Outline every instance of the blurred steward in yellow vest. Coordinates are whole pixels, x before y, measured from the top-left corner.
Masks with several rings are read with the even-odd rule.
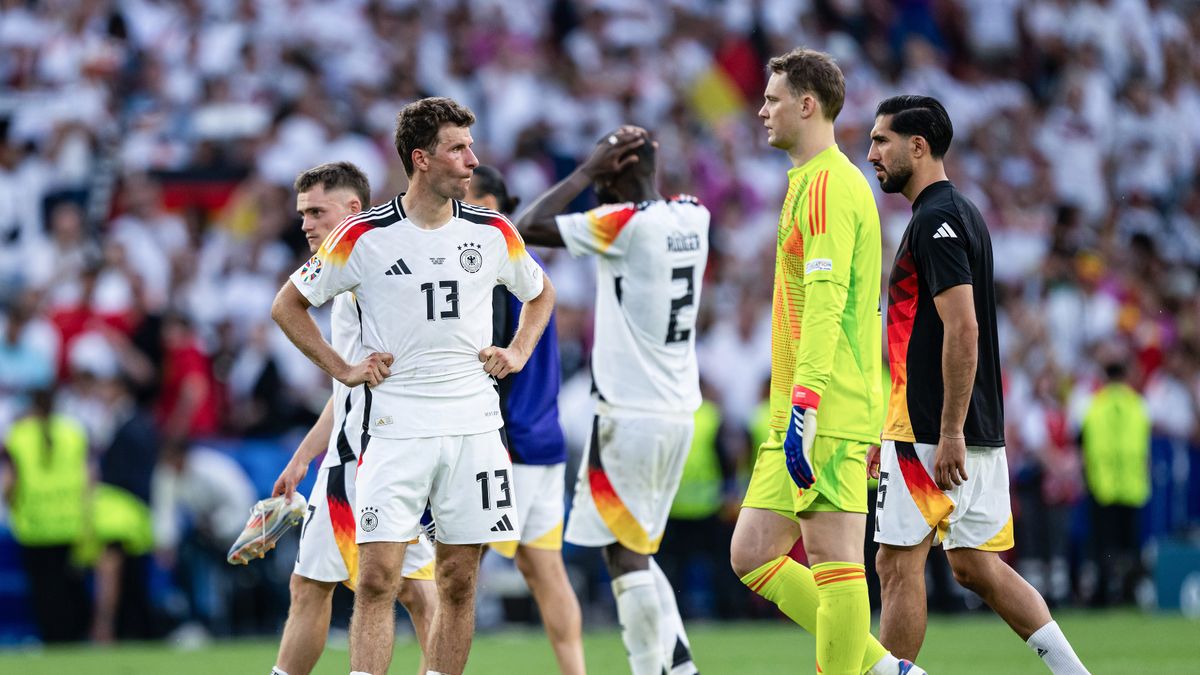
[[[1115,359],[1105,365],[1106,384],[1096,392],[1086,412],[1082,427],[1082,450],[1087,484],[1092,504],[1091,549],[1100,574],[1092,601],[1098,607],[1114,601],[1132,602],[1134,586],[1142,575],[1139,551],[1139,510],[1148,501],[1150,494],[1149,458],[1151,423],[1144,398],[1126,383],[1126,368],[1124,363]]]
[[[72,547],[83,538],[85,526],[85,499],[88,487],[88,453],[86,433],[81,425],[70,418],[53,413],[53,394],[49,391],[34,392],[29,413],[11,426],[4,443],[9,471],[4,471],[3,492],[9,511],[9,526],[22,551],[22,558],[29,584],[33,612],[43,641],[56,642],[82,639],[85,635],[90,609],[81,570],[71,564]]]

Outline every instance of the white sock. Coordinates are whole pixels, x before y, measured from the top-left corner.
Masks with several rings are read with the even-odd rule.
[[[888,652],[873,665],[868,671],[868,675],[895,675],[898,671],[900,660],[889,652]]]
[[[619,576],[611,582],[617,607],[618,617],[622,630],[622,638],[628,654],[632,675],[661,675],[665,658],[659,637],[660,610],[654,577],[651,571],[635,571]]]
[[[277,665],[272,668],[270,675],[289,675],[288,673],[277,666]]]
[[[665,664],[670,675],[694,675],[698,672],[691,655],[689,641],[680,615],[675,597],[675,592],[669,581],[654,559],[649,559],[649,570],[654,576],[655,585],[660,611],[660,638],[664,655],[666,659]],[[682,643],[682,653],[677,653]],[[675,664],[677,654],[680,662]]]
[[[1089,672],[1079,659],[1055,620],[1051,621],[1034,632],[1026,642],[1034,650],[1054,675],[1089,675]]]

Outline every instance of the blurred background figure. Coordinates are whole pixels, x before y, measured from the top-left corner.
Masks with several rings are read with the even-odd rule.
[[[29,413],[11,425],[6,436],[2,484],[4,500],[9,507],[12,532],[19,546],[40,636],[45,643],[81,640],[86,636],[90,610],[83,574],[72,558],[73,549],[84,537],[86,503],[89,497],[88,439],[82,426],[70,418],[53,413],[53,390],[42,388],[32,394]]]
[[[1138,510],[1148,502],[1150,490],[1150,418],[1144,398],[1127,383],[1128,372],[1124,362],[1113,360],[1104,365],[1105,384],[1096,392],[1083,421],[1082,444],[1085,473],[1091,498],[1093,560],[1099,572],[1091,603],[1095,606],[1133,602],[1135,586],[1143,574],[1141,561]]]
[[[159,565],[173,573],[184,592],[186,600],[177,619],[192,626],[197,622],[210,633],[229,634],[239,617],[234,612],[234,569],[224,561],[228,548],[241,531],[257,498],[255,488],[240,465],[223,452],[177,440],[164,443],[160,459],[152,477],[151,498],[156,555]]]

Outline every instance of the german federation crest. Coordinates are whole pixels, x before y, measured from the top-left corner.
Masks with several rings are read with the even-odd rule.
[[[375,530],[378,525],[379,521],[376,508],[367,506],[369,507],[363,507],[360,522],[361,529],[367,532]]]
[[[482,268],[482,255],[479,249],[479,245],[475,243],[465,243],[457,247],[460,252],[460,264],[464,270],[470,273],[476,273]]]
[[[311,283],[317,279],[321,273],[323,264],[320,257],[314,255],[304,264],[300,271],[302,281],[307,284]]]

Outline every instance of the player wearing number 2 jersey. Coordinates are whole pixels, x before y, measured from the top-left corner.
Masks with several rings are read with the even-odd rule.
[[[695,319],[708,252],[709,212],[692,197],[661,198],[655,186],[655,146],[644,129],[625,126],[601,140],[591,157],[575,172],[540,198],[519,220],[519,227],[531,243],[565,247],[575,256],[597,256],[597,295],[592,369],[597,409],[590,442],[582,462],[566,537],[571,544],[604,547],[625,642],[633,674],[695,673],[689,646],[669,582],[650,557],[658,549],[690,445],[694,412],[701,403],[695,347]],[[603,206],[588,212],[555,216],[594,181]]]
[[[474,627],[474,590],[481,543],[518,538],[520,527],[511,495],[511,463],[503,446],[500,409],[493,378],[521,370],[547,321],[553,305],[553,289],[527,251],[515,228],[500,214],[462,204],[477,160],[471,149],[473,113],[447,98],[430,98],[407,105],[397,117],[396,145],[410,179],[409,191],[370,211],[379,221],[374,228],[350,218],[332,232],[312,259],[292,276],[276,298],[272,314],[289,338],[313,361],[348,386],[365,381],[372,385],[372,404],[366,416],[370,438],[360,457],[356,502],[360,567],[350,643],[351,671],[386,673],[394,639],[391,602],[406,544],[417,538],[426,503],[430,504],[438,535],[436,571],[439,599],[429,657],[430,673],[462,673]],[[347,365],[321,337],[306,310],[350,290],[357,300],[366,360],[358,366]],[[510,347],[492,346],[492,292],[501,282],[526,304]]]

